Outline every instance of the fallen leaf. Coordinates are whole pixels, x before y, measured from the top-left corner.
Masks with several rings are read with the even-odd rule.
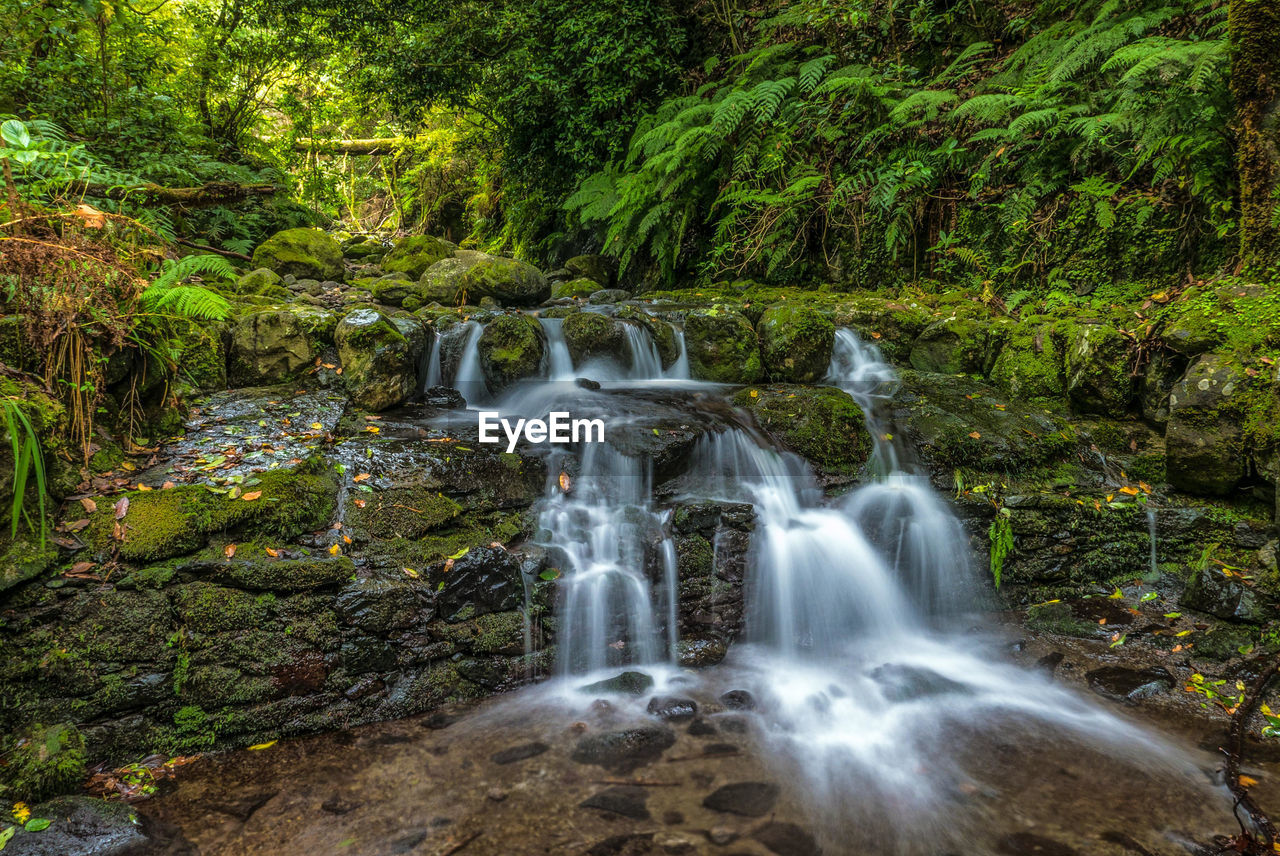
[[[85,228],[90,229],[100,229],[105,228],[107,221],[106,215],[102,212],[90,205],[85,203],[79,203],[75,209],[74,214],[81,219]]]
[[[563,471],[559,474],[558,481],[560,489],[565,492],[569,491],[571,487],[571,481],[567,471]]]
[[[140,492],[149,492],[153,490],[151,487],[141,483],[138,483],[136,489]]]
[[[972,431],[968,436],[973,439],[981,439],[981,434],[977,431]]]
[[[349,545],[353,542],[350,536],[344,534],[342,537],[343,543]]]
[[[65,530],[72,532],[78,532],[87,527],[90,523],[90,519],[83,519],[65,524]]]
[[[227,545],[224,549],[224,555],[229,559],[234,557],[236,552],[237,546],[235,543],[232,543]]]
[[[1119,492],[1124,495],[1135,496],[1139,493],[1139,489],[1134,487],[1128,486],[1124,486],[1119,488]]]
[[[97,505],[91,498],[82,498],[80,502],[86,513],[93,513],[97,511]]]
[[[365,481],[371,478],[371,474],[366,472],[355,475],[353,478],[353,482],[358,483]]]
[[[380,432],[380,428],[378,426],[370,425],[366,426],[365,430],[370,433],[375,433],[375,434]]]
[[[1240,786],[1247,788],[1258,784],[1258,780],[1252,777],[1245,775],[1240,775],[1238,781]]]
[[[126,516],[130,503],[128,497],[123,497],[114,505],[114,517],[118,520],[122,519]]]
[[[366,505],[366,500],[357,498],[353,500],[353,501],[357,508],[364,508]]]
[[[405,575],[409,576],[411,578],[415,579],[419,578],[419,574],[416,570],[406,567],[402,568]]]
[[[262,496],[262,491],[253,491],[245,493],[241,498],[244,501],[253,501],[258,499]]]
[[[341,554],[341,547],[338,543],[334,543],[329,549],[329,553],[334,556],[337,556]]]
[[[277,743],[277,740],[271,740],[264,743],[257,744],[247,747],[251,751],[257,751],[269,748]]]
[[[266,553],[269,557],[276,558],[279,556],[279,551],[271,547],[266,547],[265,550]]]

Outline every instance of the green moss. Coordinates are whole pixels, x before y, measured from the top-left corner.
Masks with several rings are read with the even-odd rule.
[[[438,529],[454,520],[462,510],[461,505],[440,493],[428,490],[395,488],[381,491],[367,497],[364,507],[352,507],[347,510],[348,528],[358,535],[380,538],[416,538]]]
[[[251,593],[203,582],[194,582],[178,587],[175,593],[175,607],[180,621],[191,630],[203,633],[244,630],[258,626],[265,620],[268,614],[267,609]]]
[[[625,331],[617,320],[597,312],[578,312],[564,318],[562,329],[566,345],[576,365],[581,365],[584,361],[603,358],[613,359],[621,363],[628,359]]]
[[[525,315],[503,315],[488,323],[485,327],[478,343],[479,356],[486,379],[495,390],[503,389],[518,380],[535,375],[541,363],[544,349],[539,324],[535,319]]]
[[[707,309],[694,310],[686,316],[685,333],[691,372],[695,378],[726,383],[756,383],[764,377],[764,366],[759,350],[755,332],[745,316],[724,306],[714,306]]]
[[[1062,348],[1052,324],[1045,323],[1039,318],[1033,317],[1020,323],[1010,331],[1008,338],[992,370],[991,380],[1022,402],[1041,402],[1060,403],[1065,400],[1066,384],[1064,376]]]
[[[431,236],[419,235],[405,237],[397,242],[392,250],[385,255],[381,264],[382,269],[389,272],[403,272],[414,280],[419,279],[431,265],[454,254],[455,247],[447,242]]]
[[[1097,627],[1096,623],[1076,618],[1069,604],[1061,602],[1052,602],[1034,605],[1028,610],[1026,624],[1030,629],[1054,634],[1082,638],[1091,638],[1097,634]]]
[[[279,232],[255,249],[252,263],[255,268],[267,268],[282,276],[292,275],[300,279],[309,278],[323,281],[342,279],[344,272],[341,249],[337,242],[319,229],[309,228],[297,228]]]
[[[11,802],[37,803],[49,797],[74,790],[84,777],[86,760],[84,739],[73,725],[65,723],[47,727],[37,724],[30,726],[17,735],[4,742],[6,764],[0,790],[4,800]]]
[[[584,298],[605,287],[589,278],[579,278],[559,283],[552,287],[551,295],[552,299],[577,298]]]
[[[824,376],[830,363],[836,327],[826,316],[814,309],[799,303],[774,305],[764,312],[757,324],[764,364],[771,378],[781,382],[812,383]]]
[[[855,475],[870,456],[871,444],[862,413],[849,395],[841,390],[829,387],[771,386],[741,390],[734,398],[734,404],[750,409],[761,426],[780,440],[786,447],[814,463],[828,474]]]

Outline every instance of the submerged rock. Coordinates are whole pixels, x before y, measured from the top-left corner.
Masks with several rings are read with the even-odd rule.
[[[638,696],[643,694],[653,687],[654,681],[651,676],[643,672],[628,670],[610,678],[579,687],[580,692],[588,694],[612,693]]]
[[[764,377],[764,366],[760,355],[755,332],[746,317],[725,307],[719,306],[689,312],[685,324],[686,344],[692,377],[697,379],[728,383],[756,383]]]
[[[783,822],[769,822],[755,831],[751,837],[778,856],[820,856],[821,852],[816,840],[811,834],[796,824]]]
[[[1087,673],[1086,679],[1092,689],[1105,697],[1132,704],[1150,696],[1170,690],[1174,683],[1173,677],[1165,670],[1160,668],[1137,670],[1120,667],[1105,667]]]
[[[704,799],[703,806],[714,811],[736,814],[747,817],[762,817],[772,811],[781,791],[776,784],[763,782],[739,782],[722,786]]]
[[[342,280],[344,275],[343,258],[340,245],[324,232],[314,228],[297,228],[279,232],[257,247],[253,255],[254,268],[267,268],[282,276],[291,275],[299,279],[308,278],[318,280]]]
[[[694,700],[688,698],[673,696],[655,696],[649,701],[646,709],[648,713],[669,722],[684,722],[692,719],[697,715],[698,705]]]
[[[587,735],[580,739],[571,756],[575,762],[603,767],[611,772],[622,775],[627,774],[660,758],[665,751],[676,743],[676,735],[671,729],[664,727],[645,727],[641,728]]]
[[[538,756],[548,751],[550,747],[544,743],[535,741],[511,747],[497,752],[490,756],[490,761],[499,765],[508,765]]]
[[[835,334],[834,324],[817,310],[801,305],[777,305],[765,310],[757,325],[764,364],[770,378],[776,382],[797,383],[814,383],[825,375],[830,364]]]
[[[643,787],[633,786],[615,786],[596,793],[580,803],[580,807],[600,810],[635,820],[648,820],[651,816],[646,804],[649,792]]]

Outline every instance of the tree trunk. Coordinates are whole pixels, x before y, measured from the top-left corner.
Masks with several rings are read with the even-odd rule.
[[[1228,23],[1232,52],[1230,85],[1237,112],[1237,164],[1240,189],[1240,254],[1243,267],[1259,272],[1280,261],[1280,230],[1275,223],[1276,191],[1280,181],[1280,0],[1231,0]]]
[[[293,144],[294,151],[314,151],[319,154],[334,155],[338,154],[355,155],[389,155],[412,138],[393,137],[391,138],[356,139],[319,139],[299,138]]]
[[[252,196],[270,196],[280,189],[273,184],[240,184],[233,182],[212,182],[197,187],[171,188],[150,184],[111,186],[72,182],[67,191],[69,195],[85,195],[119,200],[127,197],[147,204],[166,205],[172,204],[196,207],[240,200]]]

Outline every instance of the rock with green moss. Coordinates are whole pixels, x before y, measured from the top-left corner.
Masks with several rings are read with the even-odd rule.
[[[598,291],[602,290],[604,286],[594,280],[586,278],[578,278],[558,283],[551,287],[551,299],[585,298]]]
[[[223,337],[225,326],[206,322],[197,323],[189,321],[175,322],[176,332],[175,342],[178,353],[176,361],[179,378],[198,391],[218,390],[227,388],[227,366],[228,356]]]
[[[391,251],[386,254],[381,263],[383,270],[390,272],[403,272],[413,280],[417,280],[434,264],[453,255],[457,246],[442,239],[425,235],[405,237],[396,242]]]
[[[357,236],[342,244],[344,258],[366,261],[374,261],[385,256],[388,250],[375,236]]]
[[[192,553],[204,547],[212,533],[225,531],[249,534],[269,534],[282,540],[326,526],[336,510],[337,483],[333,472],[318,461],[309,461],[295,468],[281,468],[259,474],[257,486],[244,495],[259,494],[251,501],[214,491],[202,485],[180,486],[165,490],[131,492],[99,502],[98,510],[89,515],[90,524],[81,536],[98,553],[116,552],[121,560],[136,563],[148,563]],[[117,520],[115,509],[123,499],[129,500],[123,516]]]
[[[353,400],[360,407],[375,412],[391,408],[405,401],[417,387],[415,355],[411,343],[387,315],[373,308],[359,308],[347,314],[338,325],[334,335],[344,372],[344,381]]]
[[[473,267],[490,258],[487,254],[472,250],[457,250],[454,255],[432,265],[420,277],[416,296],[426,303],[437,302],[445,306],[456,306],[465,301],[467,295],[463,292],[465,276]]]
[[[691,375],[696,379],[727,383],[753,383],[762,379],[765,373],[757,342],[756,333],[745,316],[724,306],[713,307],[691,311],[685,319],[685,337]]]
[[[238,588],[256,591],[298,592],[342,584],[351,578],[356,569],[351,559],[345,556],[321,556],[297,558],[275,558],[264,553],[248,557],[244,548],[238,550],[234,558],[220,562],[195,564],[183,566],[183,571],[209,574],[216,581]]]
[[[300,313],[291,308],[268,308],[241,317],[232,328],[228,353],[228,382],[235,386],[269,385],[291,380],[304,370],[310,368],[317,353],[312,337]]]
[[[1268,615],[1253,589],[1243,583],[1240,578],[1228,575],[1219,567],[1209,565],[1194,571],[1187,584],[1181,602],[1188,608],[1226,620],[1250,623],[1260,623],[1266,620]]]
[[[768,308],[763,314],[756,326],[760,339],[760,349],[768,376],[776,382],[795,383],[812,383],[824,377],[830,364],[835,332],[834,324],[822,314],[807,306],[796,304],[779,304]]]
[[[1064,401],[1066,390],[1062,349],[1051,323],[1046,323],[1041,319],[1032,318],[1023,321],[1011,330],[992,370],[991,380],[1020,402],[1041,401],[1056,403]]]
[[[1169,397],[1169,417],[1166,430],[1167,472],[1170,483],[1179,489],[1193,494],[1215,496],[1230,493],[1245,475],[1246,463],[1242,414],[1242,397],[1249,380],[1239,364],[1228,356],[1205,353],[1192,362],[1185,374],[1174,386]]]
[[[248,630],[261,624],[267,617],[263,602],[255,595],[238,589],[201,581],[179,585],[174,592],[174,606],[179,622],[191,631],[202,633]]]
[[[562,332],[566,346],[575,365],[580,366],[589,361],[603,359],[612,360],[622,366],[628,365],[630,358],[626,334],[622,322],[598,312],[579,312],[567,316],[562,323]]]
[[[990,324],[973,318],[953,317],[932,324],[921,333],[912,344],[909,359],[912,367],[919,371],[952,374],[964,373],[985,375],[991,368],[998,352]]]
[[[313,228],[296,228],[280,232],[268,239],[255,250],[252,263],[255,268],[266,268],[281,276],[292,275],[298,279],[341,280],[344,275],[343,259],[341,246],[323,231]]]
[[[367,496],[363,506],[349,508],[347,514],[347,528],[360,537],[417,539],[454,521],[462,511],[461,505],[441,492],[418,488],[391,488],[381,490]]]
[[[766,387],[744,389],[735,396],[734,403],[751,411],[758,424],[788,449],[811,461],[826,473],[834,475],[856,475],[869,457],[872,445],[861,410],[847,393],[836,388],[783,385],[771,385]]]
[[[617,262],[612,257],[595,254],[585,254],[572,257],[564,262],[563,268],[568,271],[574,279],[586,279],[597,283],[599,288],[612,288],[617,278]]]
[[[1223,335],[1216,320],[1195,308],[1188,306],[1166,322],[1159,334],[1159,340],[1168,350],[1183,357],[1192,358],[1214,350],[1223,340]],[[1189,304],[1190,300],[1184,295],[1184,301]]]
[[[476,302],[485,297],[491,297],[505,306],[528,306],[537,305],[550,297],[550,286],[546,278],[536,267],[513,259],[486,255],[475,260],[460,278],[460,290],[469,302]]]
[[[0,539],[0,593],[28,580],[36,578],[52,567],[58,560],[58,549],[47,538],[42,542],[38,535],[26,532],[20,530],[17,538],[13,540],[8,539],[9,532],[5,530],[4,537]]]
[[[84,739],[74,725],[66,722],[49,726],[33,724],[14,736],[5,753],[6,764],[0,782],[0,793],[5,801],[35,803],[52,796],[78,789],[84,778],[86,760]]]
[[[536,320],[526,315],[503,315],[486,324],[478,342],[479,361],[490,389],[495,392],[504,389],[516,381],[536,375],[542,362],[544,349],[540,326]]]
[[[1139,400],[1143,419],[1149,424],[1158,429],[1164,429],[1167,424],[1169,416],[1169,397],[1173,389],[1185,371],[1185,361],[1164,350],[1156,350],[1150,357],[1144,370],[1139,387]]]
[[[231,288],[238,295],[252,295],[268,297],[275,299],[288,299],[289,291],[284,287],[281,277],[274,271],[268,268],[262,267],[245,274],[238,279]]]
[[[1066,334],[1064,366],[1068,396],[1073,408],[1079,412],[1100,414],[1119,418],[1126,414],[1134,396],[1134,381],[1132,369],[1135,356],[1135,345],[1132,339],[1113,326],[1102,324],[1082,323],[1070,327]]]

